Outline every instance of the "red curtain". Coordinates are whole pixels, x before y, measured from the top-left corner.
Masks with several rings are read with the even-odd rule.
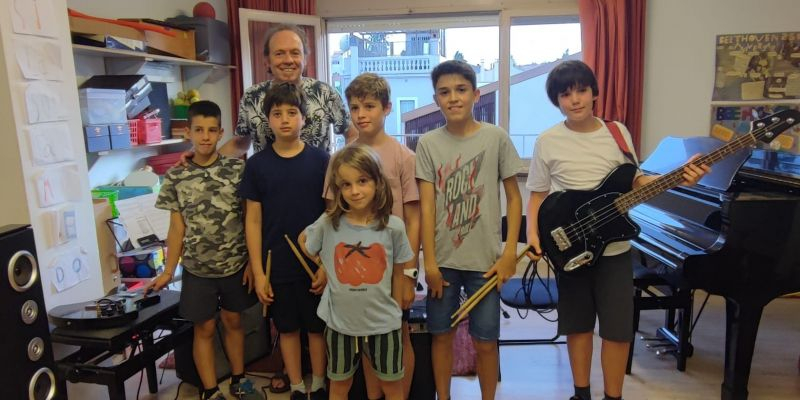
[[[239,23],[239,8],[244,8],[269,11],[311,15],[316,15],[316,0],[227,0],[228,22],[230,33],[231,62],[237,68],[231,71],[231,87],[232,121],[237,121],[238,115],[239,102],[243,92],[241,54]],[[256,29],[256,37],[263,37],[268,27],[267,23],[254,26],[251,22],[251,29]],[[263,42],[252,46],[252,52],[259,54],[258,58],[251,54],[251,59],[258,59],[263,52]],[[265,71],[255,71],[256,78],[264,78],[253,82],[260,82],[268,78]],[[314,58],[308,57],[307,64],[314,65]],[[310,35],[308,39],[313,40],[314,35]]]
[[[596,74],[600,93],[595,105],[596,115],[607,120],[616,120],[625,124],[631,133],[636,152],[639,154],[641,138],[644,62],[644,45],[646,1],[642,0],[579,0],[579,11],[582,33],[582,49],[584,61]]]

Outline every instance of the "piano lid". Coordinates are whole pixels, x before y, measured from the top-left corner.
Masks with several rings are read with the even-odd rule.
[[[798,180],[800,180],[800,155],[779,151],[759,149],[754,149],[750,158],[746,161],[742,167],[744,169],[769,175],[777,175]]]
[[[695,154],[708,154],[726,143],[715,138],[709,137],[691,137],[687,138],[667,137],[661,141],[656,149],[642,164],[641,169],[649,173],[660,174],[665,174],[685,164],[688,159]],[[745,148],[713,164],[711,173],[705,175],[697,184],[721,191],[727,191],[740,167],[750,155],[751,149]]]

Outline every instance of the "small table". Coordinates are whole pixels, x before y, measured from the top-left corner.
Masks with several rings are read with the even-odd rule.
[[[178,307],[180,292],[174,291],[159,291],[160,303],[140,310],[138,318],[123,326],[113,328],[93,330],[65,328],[55,328],[51,333],[52,342],[70,345],[80,346],[79,350],[56,362],[57,373],[61,381],[96,383],[108,386],[109,400],[125,400],[124,382],[142,369],[146,369],[149,393],[157,393],[156,361],[182,341],[191,337],[192,323],[178,319]],[[100,365],[115,354],[123,352],[129,345],[134,349],[129,357],[122,363],[112,366],[110,362]],[[169,330],[170,333],[154,338],[153,332],[160,329]],[[135,352],[140,344],[141,351]]]

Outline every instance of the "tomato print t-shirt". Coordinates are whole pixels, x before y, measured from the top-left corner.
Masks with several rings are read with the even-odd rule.
[[[306,247],[310,254],[319,254],[328,277],[328,283],[322,296],[317,313],[331,329],[344,334],[354,336],[363,336],[388,333],[401,327],[401,309],[391,295],[392,287],[392,272],[395,264],[401,264],[410,261],[413,257],[402,220],[392,215],[385,230],[376,230],[377,222],[366,226],[351,225],[345,218],[341,218],[338,230],[334,230],[329,217],[325,213],[306,229]]]

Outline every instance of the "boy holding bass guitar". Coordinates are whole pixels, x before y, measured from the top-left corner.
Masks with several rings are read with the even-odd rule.
[[[540,209],[548,194],[564,190],[588,190],[599,186],[616,167],[626,163],[637,164],[636,156],[629,149],[633,148],[630,136],[625,126],[618,122],[605,122],[593,115],[593,105],[599,93],[596,78],[590,68],[582,62],[574,60],[564,62],[553,69],[546,82],[547,94],[552,103],[559,108],[566,119],[541,134],[535,145],[526,187],[531,191],[527,212],[527,232],[529,243],[538,255],[542,253],[541,235],[561,235],[556,240],[560,246],[568,247],[576,238],[576,231],[585,227],[572,225],[560,232],[539,232]],[[633,279],[629,242],[622,241],[609,244],[597,260],[587,251],[571,259],[561,269],[572,272],[559,273],[558,334],[567,335],[567,345],[576,394],[569,400],[591,400],[591,394],[589,386],[595,318],[599,319],[599,334],[602,338],[601,361],[604,383],[604,399],[613,400],[621,398],[625,370],[630,343],[633,338],[632,326],[633,310]],[[682,176],[684,185],[693,185],[711,170],[706,165],[696,166],[690,163],[686,165]],[[625,182],[629,187],[639,188],[659,177],[644,175],[636,168],[631,183]],[[613,213],[612,207],[608,207],[608,212]]]

